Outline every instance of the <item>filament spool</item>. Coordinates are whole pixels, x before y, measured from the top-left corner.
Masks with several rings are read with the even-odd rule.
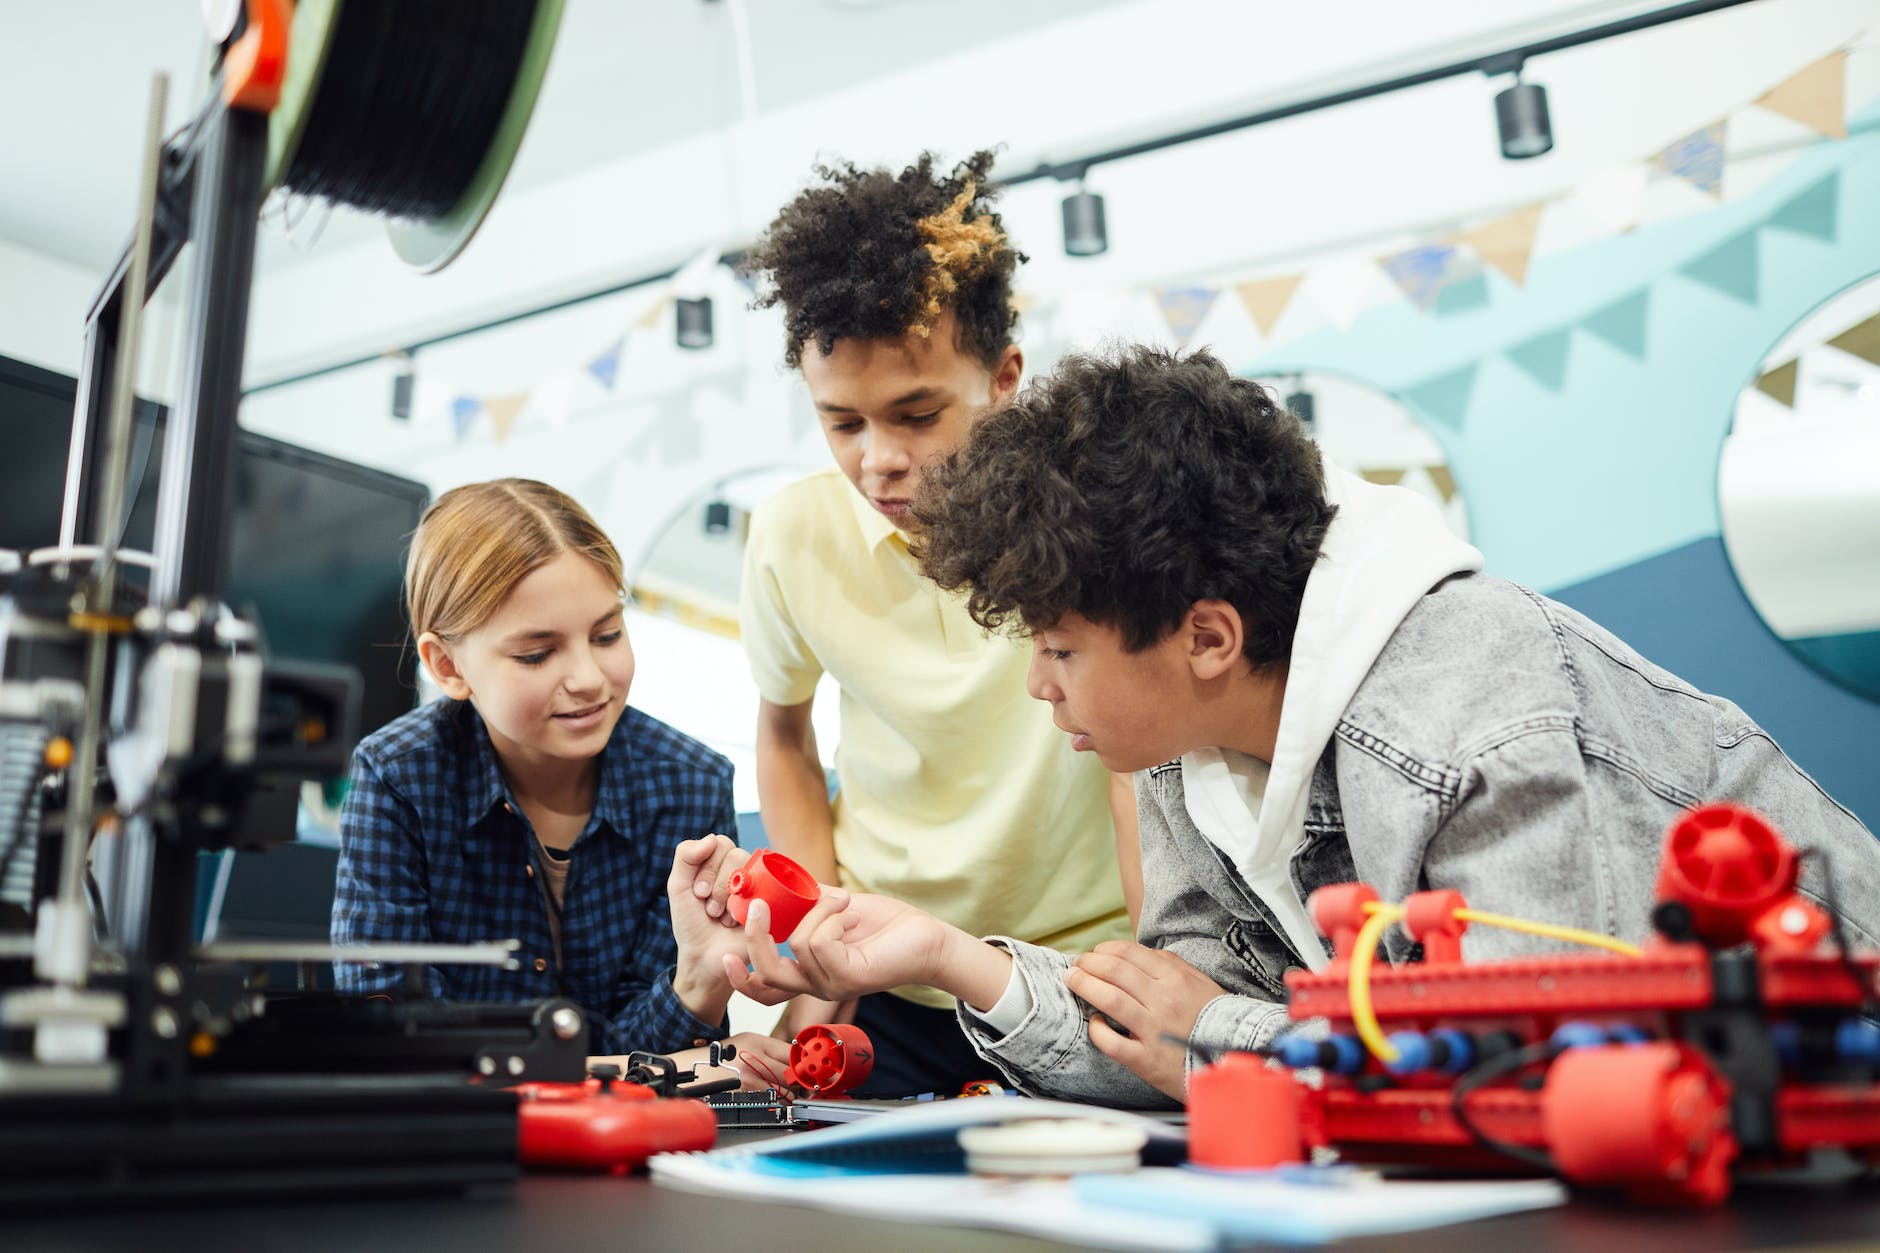
[[[436,272],[460,254],[487,215],[508,175],[541,88],[565,0],[301,0],[295,10],[285,82],[270,124],[266,183],[388,217],[387,228],[396,255],[422,273]]]

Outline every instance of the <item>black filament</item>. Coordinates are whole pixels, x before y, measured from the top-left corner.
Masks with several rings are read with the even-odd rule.
[[[537,0],[355,0],[340,4],[324,71],[314,90],[302,138],[282,181],[291,190],[388,217],[440,219],[459,203],[485,157],[510,99],[535,16]]]

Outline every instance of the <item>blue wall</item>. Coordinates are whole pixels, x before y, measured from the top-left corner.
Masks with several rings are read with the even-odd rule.
[[[1471,532],[1493,572],[1558,596],[1605,624],[1661,665],[1745,707],[1832,793],[1872,827],[1880,823],[1880,705],[1834,687],[1778,645],[1744,600],[1722,552],[1716,468],[1738,393],[1779,338],[1800,318],[1838,291],[1880,270],[1880,108],[1851,120],[1848,140],[1815,144],[1750,198],[1570,251],[1535,257],[1522,288],[1493,272],[1449,288],[1430,314],[1402,302],[1367,314],[1345,333],[1327,329],[1240,364],[1244,374],[1318,369],[1364,380],[1398,395],[1441,444],[1469,511]]]

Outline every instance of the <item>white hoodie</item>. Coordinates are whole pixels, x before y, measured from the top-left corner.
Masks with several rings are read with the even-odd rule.
[[[1196,750],[1181,757],[1186,805],[1197,829],[1230,859],[1247,885],[1270,909],[1294,947],[1315,970],[1326,964],[1318,934],[1290,878],[1290,858],[1303,838],[1311,779],[1338,721],[1382,649],[1413,605],[1448,575],[1481,570],[1482,554],[1450,532],[1432,502],[1406,489],[1376,485],[1327,464],[1325,499],[1338,506],[1304,590],[1272,763],[1218,747]]]

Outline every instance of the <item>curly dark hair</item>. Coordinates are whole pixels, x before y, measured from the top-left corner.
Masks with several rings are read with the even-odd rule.
[[[752,307],[783,305],[786,317],[785,363],[799,368],[803,347],[813,341],[825,355],[839,338],[876,339],[926,333],[948,309],[955,313],[960,344],[993,371],[1015,335],[1017,316],[1012,307],[1012,275],[1026,256],[1012,247],[991,204],[998,192],[988,179],[995,152],[978,151],[944,176],[936,175],[934,153],[927,152],[897,175],[885,169],[862,170],[847,161],[814,167],[821,180],[788,203],[740,263],[741,272],[768,281]]]
[[[970,589],[969,612],[985,628],[1023,634],[1048,629],[1070,612],[1119,630],[1126,650],[1139,651],[1167,636],[1199,598],[1234,604],[1246,624],[1245,654],[1257,669],[1288,660],[1305,585],[1336,507],[1326,503],[1321,456],[1299,421],[1252,380],[1234,377],[1205,350],[1182,354],[1151,347],[1128,347],[1104,356],[1072,355],[1003,408],[980,420],[966,446],[926,470],[910,512],[923,529],[915,546],[925,574],[946,590]]]

